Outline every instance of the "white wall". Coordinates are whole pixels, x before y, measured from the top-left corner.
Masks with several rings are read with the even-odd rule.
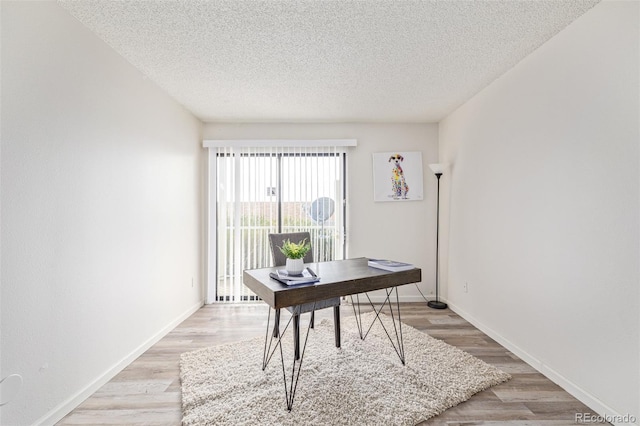
[[[640,416],[639,405],[639,281],[639,62],[639,3],[606,1],[599,4],[440,123],[440,160],[452,162],[453,170],[446,187],[450,206],[448,276],[448,301],[457,310],[600,413]],[[469,282],[468,294],[463,291],[463,283]]]
[[[395,259],[410,262],[423,269],[423,282],[418,286],[425,295],[434,293],[435,238],[436,180],[428,167],[429,163],[437,162],[438,155],[437,146],[438,133],[436,124],[252,124],[227,124],[209,123],[203,126],[204,139],[357,139],[359,145],[347,153],[348,212],[347,235],[347,257],[378,257]],[[397,202],[373,202],[373,189],[372,153],[390,151],[422,151],[424,174],[424,197],[423,201]],[[403,301],[423,301],[415,285],[400,287],[399,293]]]
[[[183,318],[199,307],[202,299],[201,281],[202,225],[201,203],[202,173],[201,124],[54,2],[2,2],[2,45],[1,272],[2,376],[19,372],[25,383],[17,399],[1,409],[1,425],[25,425],[40,421],[46,424],[54,422]]]

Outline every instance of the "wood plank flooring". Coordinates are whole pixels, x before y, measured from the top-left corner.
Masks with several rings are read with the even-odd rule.
[[[126,368],[58,423],[60,425],[181,425],[181,399],[178,361],[181,353],[209,346],[264,336],[267,316],[267,306],[262,303],[243,305],[207,305],[191,316]],[[419,425],[441,425],[456,426],[489,425],[547,426],[576,425],[576,413],[595,413],[449,309],[439,311],[426,307],[426,303],[407,303],[401,305],[403,322],[461,349],[511,374],[512,380],[474,395],[471,399]],[[332,318],[332,309],[317,312],[317,318]],[[352,307],[344,305],[341,311],[342,316],[353,315]]]

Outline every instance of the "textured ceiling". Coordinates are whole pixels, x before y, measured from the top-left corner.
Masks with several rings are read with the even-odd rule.
[[[59,4],[204,122],[436,122],[481,90],[599,1],[595,0],[409,1],[300,0],[282,1],[161,1],[63,0]]]

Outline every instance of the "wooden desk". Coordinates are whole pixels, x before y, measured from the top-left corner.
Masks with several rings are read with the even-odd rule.
[[[321,278],[320,282],[288,286],[270,277],[270,273],[276,271],[278,267],[247,270],[243,271],[243,283],[274,309],[278,309],[321,301],[330,298],[348,296],[378,290],[386,290],[386,300],[378,310],[367,296],[376,314],[374,321],[378,320],[384,328],[384,325],[378,316],[383,307],[388,303],[394,324],[396,343],[388,331],[387,334],[403,365],[405,363],[401,321],[397,287],[403,285],[421,281],[421,270],[417,268],[398,272],[391,272],[369,267],[367,258],[352,259],[306,264]],[[288,411],[292,409],[293,402],[309,333],[308,329],[301,358],[294,355],[290,381],[288,386],[286,374],[284,377],[285,393]],[[288,323],[282,333],[270,339],[270,322],[271,310],[269,310],[262,369],[264,370],[278,347],[281,346],[281,340],[287,329]],[[359,314],[354,308],[354,313],[358,318],[358,328],[361,339],[365,339],[371,327],[365,333]],[[396,297],[396,311],[399,327],[395,328],[394,308],[389,297],[394,289]],[[339,342],[339,327],[336,326],[336,342]],[[285,371],[284,360],[280,350],[283,373]],[[273,351],[271,351],[271,343],[277,338]],[[339,308],[335,319],[339,320]],[[295,342],[300,338],[296,334],[294,338]],[[294,349],[298,354],[298,348],[296,344]]]
[[[367,258],[351,259],[307,264],[321,279],[321,282],[291,286],[287,286],[271,278],[268,274],[283,267],[266,268],[243,271],[243,283],[271,307],[275,309],[282,308],[328,299],[334,297],[340,297],[394,287],[421,281],[421,269],[417,268],[406,271],[391,272],[367,266]]]

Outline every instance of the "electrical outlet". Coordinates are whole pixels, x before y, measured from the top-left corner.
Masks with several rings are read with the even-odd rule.
[[[465,282],[463,288],[464,293],[468,293],[469,288],[468,286],[468,282]]]
[[[194,279],[192,276],[191,282],[191,286],[193,289],[194,285]]]

